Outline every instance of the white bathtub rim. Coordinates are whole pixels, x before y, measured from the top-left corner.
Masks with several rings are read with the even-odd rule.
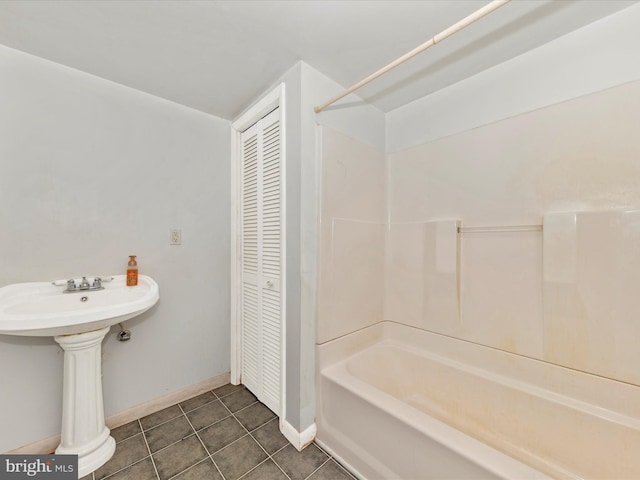
[[[318,367],[316,374],[320,383],[324,374],[329,374],[328,381],[334,381],[333,372],[350,383],[336,382],[338,386],[355,395],[361,400],[412,427],[418,423],[417,417],[440,421],[437,417],[433,417],[374,386],[358,379],[345,368],[348,361],[369,348],[382,344],[391,344],[422,354],[425,347],[431,351],[431,358],[439,362],[444,358],[448,364],[457,369],[461,363],[466,371],[472,366],[497,377],[501,383],[516,380],[516,385],[525,384],[537,395],[550,402],[549,393],[561,404],[603,420],[637,430],[640,419],[640,386],[549,363],[543,360],[527,357],[498,349],[428,331],[401,323],[386,320],[346,335],[336,340],[317,346]],[[469,438],[534,469],[557,478],[577,479],[576,473],[566,470],[561,464],[553,463],[526,450],[519,450],[517,445],[492,446],[491,437],[487,437],[486,443],[468,435]],[[344,446],[350,455],[357,453],[357,445],[351,445],[345,436],[346,445],[340,445],[340,440],[343,436],[338,425],[328,424],[322,413],[322,395],[318,394],[318,426],[320,430],[320,438],[340,451]],[[490,466],[469,457],[465,448],[461,455],[490,471],[496,471]],[[396,415],[398,409],[408,411],[406,419]],[[456,447],[446,443],[450,451],[461,452]],[[396,402],[389,412],[388,402]],[[434,442],[440,439],[428,432]],[[373,403],[369,397],[383,399]],[[345,371],[340,373],[338,365],[342,365]],[[449,428],[456,429],[445,422],[440,422]],[[504,478],[515,478],[512,474]],[[537,478],[545,474],[539,472]]]
[[[611,422],[627,428],[632,428],[640,431],[640,419],[580,400],[573,397],[502,374],[493,372],[484,368],[460,361],[416,347],[395,339],[387,338],[360,351],[353,354],[340,362],[352,376],[348,366],[351,358],[363,353],[365,350],[390,347],[406,351],[410,353],[469,373],[473,375],[526,393],[532,396],[556,403],[585,414]]]
[[[587,372],[573,369],[536,358],[529,357],[492,347],[391,321],[385,321],[382,327],[384,338],[401,339],[403,344],[421,347],[423,342],[429,342],[429,349],[446,347],[447,352],[452,349],[468,364],[485,364],[489,359],[492,366],[497,365],[501,373],[510,378],[527,379],[527,383],[534,385],[542,385],[546,389],[571,398],[584,399],[589,405],[600,406],[607,410],[619,413],[629,418],[640,419],[640,386]]]
[[[330,380],[351,393],[400,421],[414,428],[424,435],[439,443],[486,470],[507,480],[516,478],[521,479],[540,479],[551,480],[552,478],[538,470],[482,442],[430,415],[417,409],[353,376],[346,368],[345,361],[325,369],[321,373]],[[545,464],[557,471],[563,470],[564,477],[578,480],[580,478],[557,467],[541,460]],[[334,429],[326,420],[322,423],[330,429]],[[345,381],[344,377],[349,377],[349,382]]]
[[[554,364],[540,359],[532,358],[476,343],[421,329],[417,327],[389,320],[385,320],[317,346],[318,374],[324,369],[379,343],[389,340],[396,341],[402,345],[424,351],[426,346],[431,352],[437,351],[454,352],[454,357],[461,356],[465,365],[487,364],[498,365],[500,369],[492,373],[521,381],[524,377],[526,384],[539,387],[562,397],[575,400],[589,406],[589,413],[602,409],[595,415],[626,425],[632,424],[636,428],[640,428],[640,386],[631,384]]]

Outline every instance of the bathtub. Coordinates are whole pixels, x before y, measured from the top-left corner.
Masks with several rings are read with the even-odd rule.
[[[640,479],[640,387],[611,380],[391,322],[382,322],[317,347],[318,373],[317,421],[319,443],[363,478],[416,480],[439,479],[542,479],[547,478]]]

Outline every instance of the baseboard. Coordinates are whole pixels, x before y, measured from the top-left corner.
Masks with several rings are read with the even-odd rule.
[[[115,428],[147,415],[154,413],[177,403],[181,402],[205,392],[219,387],[229,383],[230,373],[225,373],[185,387],[134,406],[109,416],[105,420],[107,427],[111,429]],[[60,443],[60,433],[17,448],[5,453],[10,454],[48,454],[54,451]]]
[[[301,432],[299,432],[289,423],[285,419],[280,419],[280,428],[281,432],[287,439],[298,451],[302,451],[307,446],[312,443],[315,438],[317,431],[316,424],[314,423]]]
[[[105,419],[107,427],[111,429],[125,424],[149,414],[154,413],[177,403],[181,402],[205,392],[229,383],[230,374],[227,373],[196,383],[132,407],[117,413],[109,416]]]
[[[7,454],[18,454],[22,455],[35,454],[50,454],[55,450],[60,443],[60,433],[17,448],[4,453]]]

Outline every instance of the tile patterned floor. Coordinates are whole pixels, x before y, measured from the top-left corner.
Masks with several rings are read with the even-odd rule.
[[[300,452],[291,446],[279,430],[277,417],[242,386],[235,386],[228,384],[112,430],[112,435],[116,440],[116,451],[113,458],[99,469],[82,480],[289,480],[354,480],[353,476],[314,443]]]

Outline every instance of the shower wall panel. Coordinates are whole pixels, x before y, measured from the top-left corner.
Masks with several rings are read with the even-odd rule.
[[[543,240],[542,231],[460,233],[460,326],[456,331],[432,318],[423,318],[425,270],[420,268],[424,260],[424,232],[418,227],[430,221],[446,218],[460,219],[463,227],[484,226],[541,225],[544,215],[561,212],[640,210],[640,140],[636,127],[640,122],[640,81],[636,81],[388,155],[388,188],[389,230],[387,238],[387,287],[385,291],[385,319],[455,336],[462,339],[586,371],[638,383],[639,371],[631,351],[635,348],[629,340],[637,310],[617,301],[626,287],[618,282],[617,292],[605,295],[607,278],[634,278],[629,272],[640,271],[631,242],[626,240],[615,247],[628,249],[613,256],[607,245],[592,249],[589,254],[578,252],[576,259],[581,265],[575,272],[588,272],[588,264],[600,265],[601,277],[591,271],[591,277],[576,281],[591,296],[597,296],[606,304],[597,306],[602,311],[615,312],[616,322],[598,314],[596,334],[589,337],[588,346],[575,344],[583,341],[575,328],[578,319],[564,318],[559,310],[545,316],[542,284]],[[598,369],[598,351],[616,353],[607,356],[607,372]],[[589,358],[569,354],[581,350]],[[566,314],[572,316],[574,311],[567,305]],[[604,288],[594,287],[600,281]]]
[[[317,343],[323,343],[382,320],[384,288],[384,232],[385,206],[385,157],[383,152],[327,127],[320,127],[322,140],[319,267]]]

